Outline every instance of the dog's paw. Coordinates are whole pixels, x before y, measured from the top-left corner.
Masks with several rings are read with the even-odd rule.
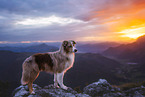
[[[33,90],[31,93],[32,95],[36,93],[34,92]]]
[[[63,86],[62,89],[67,90],[69,88],[67,86]]]
[[[55,82],[53,87],[55,88],[59,88],[58,84],[56,83]]]
[[[57,85],[52,86],[55,88],[61,88]]]

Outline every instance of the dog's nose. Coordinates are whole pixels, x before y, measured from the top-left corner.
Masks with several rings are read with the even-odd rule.
[[[79,50],[75,49],[74,52],[77,52]]]

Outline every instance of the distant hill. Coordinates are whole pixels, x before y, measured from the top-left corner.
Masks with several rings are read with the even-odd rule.
[[[114,84],[119,84],[119,83],[124,81],[124,78],[121,78],[117,76],[116,75],[121,66],[121,64],[116,61],[105,57],[99,54],[83,53],[84,54],[78,53],[77,52],[74,66],[74,67],[69,70],[66,74],[64,79],[64,83],[68,86],[73,88],[77,87],[81,87],[81,88],[88,84],[93,82],[99,79],[100,78],[104,78],[108,80],[110,82]],[[22,64],[25,59],[26,58],[34,53],[17,53],[9,51],[0,51],[0,81],[8,83],[10,87],[8,89],[8,94],[10,94],[13,89],[20,85],[20,82],[22,70]],[[39,77],[38,78],[34,83],[39,84],[37,85],[43,86],[54,83],[53,82],[53,76],[50,74],[46,74],[48,73],[41,72]],[[120,80],[119,82],[117,81]]]
[[[43,52],[54,51],[58,50],[61,44],[60,42],[51,42],[53,43],[49,42],[51,43],[40,43],[42,44],[38,43],[27,43],[23,44],[25,43],[9,44],[0,44],[0,50],[4,50],[16,52]],[[78,50],[79,53],[99,53],[105,50],[110,47],[114,47],[119,45],[119,43],[111,42],[96,43],[92,42],[77,42],[76,46]]]
[[[105,50],[110,47],[114,47],[119,45],[119,43],[111,42],[104,42],[102,43],[88,43],[82,44],[78,44],[77,47],[79,51],[79,52],[84,53],[99,53]]]
[[[121,59],[126,59],[133,62],[144,63],[145,63],[145,44],[144,46],[145,42],[145,36],[143,36],[139,37],[135,42],[129,44],[125,44],[115,47],[111,47],[102,53],[105,55],[110,56],[111,56]]]
[[[0,50],[6,50],[16,52],[48,52],[49,50],[49,52],[58,50],[58,48],[54,46],[48,46],[47,44],[43,43],[41,44],[36,45],[25,47],[12,47],[10,46],[0,47]]]

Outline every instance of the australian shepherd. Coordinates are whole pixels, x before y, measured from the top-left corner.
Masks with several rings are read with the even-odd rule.
[[[78,51],[77,50],[75,47],[76,42],[71,40],[67,41],[63,41],[63,42],[59,50],[55,52],[40,53],[36,54],[33,55],[27,58],[24,62],[22,66],[23,71],[22,72],[21,84],[24,85],[28,84],[29,90],[29,91],[31,94],[35,94],[35,92],[33,90],[32,85],[34,81],[38,76],[41,70],[42,71],[50,72],[54,73],[54,87],[59,87],[59,86],[63,89],[67,90],[68,87],[63,84],[63,81],[64,73],[73,66],[75,55],[74,53]]]

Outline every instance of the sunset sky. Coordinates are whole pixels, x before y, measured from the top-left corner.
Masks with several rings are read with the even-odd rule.
[[[103,42],[107,41],[124,42],[129,42],[133,41],[138,37],[145,34],[145,0],[0,0],[0,43],[15,43],[20,42],[24,43],[39,42],[43,42],[60,41],[72,39],[78,41],[92,41]]]

